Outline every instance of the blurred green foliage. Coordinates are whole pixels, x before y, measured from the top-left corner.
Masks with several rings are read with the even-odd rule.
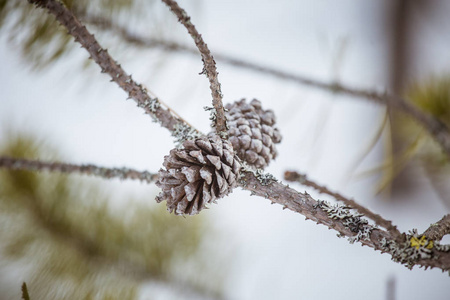
[[[378,192],[384,190],[390,187],[395,178],[411,163],[419,164],[425,172],[423,175],[429,177],[430,182],[446,204],[450,206],[449,188],[442,188],[449,185],[443,185],[439,182],[445,181],[446,182],[450,175],[450,164],[447,156],[442,150],[440,146],[428,132],[419,124],[406,115],[395,112],[390,112],[393,116],[389,125],[389,133],[391,137],[390,141],[400,145],[396,152],[392,151],[392,146],[387,147],[390,149],[387,153],[386,162],[378,169],[382,170],[382,177],[378,188]],[[448,126],[450,126],[450,74],[445,74],[438,76],[431,76],[426,79],[412,83],[406,90],[404,96],[420,109],[444,122]],[[406,177],[411,173],[405,173]]]
[[[413,165],[418,166],[424,171],[419,175],[422,179],[428,177],[430,183],[446,206],[450,207],[450,186],[447,181],[450,176],[450,162],[447,155],[442,151],[441,147],[428,132],[419,124],[408,116],[396,111],[386,111],[384,118],[376,135],[362,156],[356,163],[354,170],[382,137],[388,137],[385,141],[386,151],[385,160],[382,165],[362,173],[358,176],[365,176],[377,174],[382,174],[376,188],[376,192],[390,193],[396,179],[400,178],[403,182],[393,188],[411,190],[408,176],[418,176],[416,172],[403,172],[408,167]],[[438,76],[431,76],[424,80],[414,82],[407,87],[404,97],[410,101],[421,110],[437,118],[450,127],[450,73]],[[400,148],[394,150],[394,144]]]
[[[44,10],[38,9],[33,5],[24,0],[0,0],[0,30],[8,36],[9,41],[15,49],[19,49],[29,65],[36,69],[41,69],[48,66],[57,61],[70,51],[76,44],[72,42],[73,38],[66,31],[63,27],[59,25],[53,16],[49,14]],[[146,22],[149,28],[156,18],[148,18],[148,14],[152,13],[152,6],[157,1],[151,0],[62,0],[62,2],[80,18],[88,14],[113,22],[126,20],[123,23],[129,26],[140,21]]]
[[[450,74],[439,76],[433,76],[421,82],[413,84],[408,91],[408,98],[416,105],[423,110],[438,118],[450,127]]]
[[[440,76],[432,76],[424,80],[411,84],[405,93],[407,98],[420,109],[432,115],[442,121],[448,126],[450,126],[450,75],[445,74]],[[397,135],[406,146],[403,154],[412,158],[415,157],[424,160],[428,163],[444,164],[448,164],[448,158],[442,151],[439,145],[428,132],[422,129],[421,126],[406,116],[398,116],[397,128],[398,134]],[[408,152],[412,152],[410,155]]]
[[[148,205],[143,202],[127,199],[127,207],[116,213],[108,203],[108,195],[91,183],[77,179],[72,176],[24,171],[13,171],[0,169],[0,252],[2,261],[25,263],[31,270],[24,275],[32,299],[136,299],[139,283],[149,281],[185,286],[198,292],[220,295],[220,282],[211,283],[207,270],[201,270],[203,255],[201,249],[206,237],[206,222],[202,216],[187,218],[171,215],[160,205]],[[47,146],[34,142],[33,138],[22,135],[10,136],[4,140],[0,155],[29,158],[51,157],[56,160],[57,155]],[[192,271],[183,272],[183,264],[186,270],[194,264],[199,266],[191,277]],[[0,294],[10,287],[0,286]],[[22,280],[16,284],[19,289]]]

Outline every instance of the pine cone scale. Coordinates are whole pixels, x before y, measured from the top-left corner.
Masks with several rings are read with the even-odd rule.
[[[188,201],[192,201],[194,198],[197,192],[199,184],[198,182],[193,182],[186,184],[184,187],[185,193]]]
[[[212,199],[210,189],[211,191],[210,185],[205,182],[203,186],[202,193],[202,201],[205,203],[210,203]]]
[[[198,160],[193,157],[191,157],[188,153],[184,152],[174,152],[174,154],[178,159],[179,161],[184,162],[190,163],[193,164],[201,165],[201,164]]]
[[[210,163],[214,165],[216,169],[221,169],[221,162],[219,157],[217,156],[211,155],[207,155],[207,158]]]
[[[195,143],[197,147],[197,149],[199,148],[203,151],[207,153],[211,153],[213,151],[211,143],[208,142],[201,139],[197,139]]]
[[[189,167],[182,167],[181,172],[182,173],[183,173],[188,182],[192,183],[193,182],[197,181],[201,178],[199,172],[200,169],[202,169],[198,166],[193,166]]]
[[[205,181],[209,186],[212,182],[213,178],[212,174],[213,175],[210,170],[210,168],[205,167],[202,167],[201,171],[200,169],[200,175]]]
[[[231,172],[231,168],[227,165],[223,163],[221,163],[221,168],[223,171],[224,176],[226,179],[230,179],[229,178]]]

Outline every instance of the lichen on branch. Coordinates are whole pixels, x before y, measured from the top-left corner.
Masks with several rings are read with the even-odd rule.
[[[284,179],[291,182],[297,182],[303,185],[311,187],[318,191],[320,193],[329,195],[349,206],[374,221],[378,225],[383,227],[387,230],[394,236],[399,237],[400,233],[395,225],[393,225],[391,221],[385,219],[381,216],[373,212],[367,208],[359,204],[355,201],[344,196],[339,193],[330,191],[326,186],[324,186],[316,183],[308,178],[306,174],[301,174],[295,171],[286,171],[284,174]]]
[[[177,124],[186,122],[174,114],[168,109],[163,108],[158,99],[150,96],[145,87],[133,80],[132,76],[126,73],[118,62],[115,61],[109,54],[107,49],[102,48],[96,39],[78,19],[75,15],[60,2],[53,0],[29,0],[29,2],[34,4],[39,7],[46,8],[49,13],[55,16],[58,22],[68,30],[68,33],[74,37],[76,42],[80,43],[83,48],[90,54],[90,58],[94,60],[101,68],[101,72],[110,75],[112,81],[116,83],[128,94],[128,98],[135,100],[137,106],[141,108],[164,127],[172,131]]]
[[[192,24],[190,16],[186,12],[186,11],[179,6],[175,0],[162,0],[178,18],[178,19],[185,27],[193,39],[201,55],[204,66],[204,70],[200,73],[205,73],[209,81],[210,85],[213,106],[216,114],[215,125],[216,131],[221,137],[226,138],[227,136],[227,129],[226,118],[222,99],[223,99],[220,82],[218,80],[218,74],[215,61],[207,45],[193,24]]]
[[[419,255],[410,248],[417,246],[406,239],[407,235],[403,234],[400,240],[390,232],[369,224],[361,214],[354,214],[345,206],[334,206],[324,202],[315,200],[308,193],[301,193],[277,181],[273,180],[268,184],[262,183],[255,172],[250,170],[243,170],[239,184],[243,189],[250,190],[252,194],[268,199],[273,203],[281,204],[284,208],[304,215],[306,219],[310,219],[315,222],[326,226],[338,232],[338,236],[348,238],[350,242],[360,242],[361,244],[382,252],[386,252],[390,254],[393,260],[405,264],[409,269],[413,266],[418,266],[428,268],[438,268],[444,271],[450,271],[450,246],[444,245],[434,242],[434,248],[425,250],[427,256]],[[400,250],[403,259],[396,258]]]
[[[74,164],[54,162],[46,162],[38,160],[25,159],[15,158],[7,156],[0,156],[0,168],[5,168],[15,170],[44,171],[57,172],[70,174],[71,173],[75,173],[99,177],[107,179],[117,178],[123,180],[127,179],[138,180],[148,183],[155,182],[159,176],[146,171],[141,172],[130,168],[112,168],[100,167],[95,165],[89,164],[78,165]]]

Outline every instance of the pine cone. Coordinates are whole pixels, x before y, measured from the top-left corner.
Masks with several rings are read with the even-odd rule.
[[[275,123],[275,116],[273,110],[263,110],[260,101],[253,99],[249,104],[243,99],[232,104],[226,104],[229,131],[228,129],[229,138],[239,158],[247,162],[248,164],[257,168],[263,168],[267,166],[271,160],[276,158],[277,154],[275,144],[281,142],[281,136],[278,129],[274,127]]]
[[[163,164],[166,170],[160,168],[158,181],[156,185],[163,189],[156,199],[158,203],[167,199],[167,207],[170,212],[175,212],[175,214],[187,214],[192,215],[196,214],[216,199],[221,198],[230,193],[237,183],[241,166],[235,155],[232,145],[227,141],[222,139],[216,135],[212,135],[208,137],[203,137],[193,140],[188,140],[183,143],[183,149],[172,149],[169,156],[165,156]]]

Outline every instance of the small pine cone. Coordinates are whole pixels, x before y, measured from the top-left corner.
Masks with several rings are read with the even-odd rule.
[[[175,212],[175,214],[187,214],[192,215],[196,214],[216,199],[221,198],[230,193],[237,184],[241,165],[235,155],[232,145],[227,141],[222,139],[216,135],[212,135],[208,137],[201,137],[197,139],[184,141],[182,149],[172,149],[169,155],[164,157],[164,166],[166,170],[160,168],[159,175],[159,179],[156,183],[162,190],[156,199],[158,203],[167,199],[167,207],[170,212]]]
[[[229,138],[238,156],[252,166],[259,168],[263,168],[267,166],[271,160],[276,158],[277,154],[275,144],[281,142],[281,136],[278,129],[275,126],[275,116],[273,110],[263,110],[260,101],[254,99],[248,104],[245,99],[226,105],[229,130],[228,129]]]

